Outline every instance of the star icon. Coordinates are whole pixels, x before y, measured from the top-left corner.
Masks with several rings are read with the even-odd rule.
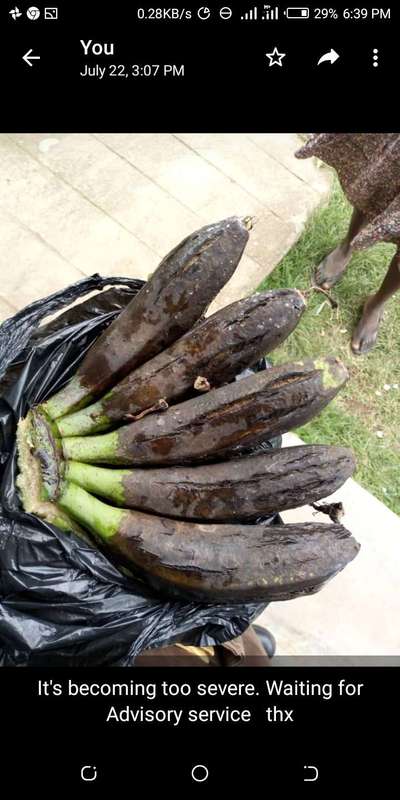
[[[278,47],[274,47],[274,49],[271,53],[267,53],[265,54],[266,56],[269,60],[269,64],[268,66],[278,65],[278,66],[282,67],[282,59],[287,55],[284,53],[280,53],[277,48]]]

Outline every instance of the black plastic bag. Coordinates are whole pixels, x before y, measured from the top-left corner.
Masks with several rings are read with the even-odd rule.
[[[22,510],[15,484],[17,465],[15,434],[18,419],[24,416],[30,407],[52,395],[71,377],[90,345],[143,285],[142,281],[120,278],[104,278],[94,275],[25,308],[0,326],[0,663],[4,666],[130,666],[142,650],[177,642],[201,646],[220,644],[241,634],[267,604],[204,604],[167,600],[139,581],[124,576],[105,554],[73,534],[67,534]],[[102,289],[107,286],[115,286],[72,307],[44,326],[38,327],[41,320],[94,290]]]

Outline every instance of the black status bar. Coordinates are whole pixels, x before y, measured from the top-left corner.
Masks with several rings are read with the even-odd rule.
[[[327,27],[340,23],[364,25],[368,23],[388,25],[396,21],[397,8],[385,5],[381,7],[377,5],[369,7],[364,3],[358,7],[350,3],[345,5],[338,3],[314,6],[295,4],[267,4],[261,3],[225,4],[221,2],[217,4],[186,3],[185,5],[148,3],[113,5],[89,2],[77,4],[69,2],[60,2],[53,4],[38,2],[33,5],[28,2],[10,2],[3,8],[1,13],[15,29],[23,25],[33,29],[45,25],[48,30],[64,25],[73,23],[76,27],[83,22],[90,22],[95,25],[104,23],[112,27],[124,27],[128,22],[160,24],[196,23],[201,26],[219,23],[223,26],[239,23],[258,23],[267,28],[277,24],[295,26],[298,32],[299,27],[312,23],[318,23]]]

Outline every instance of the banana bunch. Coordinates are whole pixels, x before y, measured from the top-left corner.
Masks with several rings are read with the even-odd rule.
[[[203,316],[212,300],[236,269],[249,237],[251,220],[233,217],[203,228],[188,237],[165,257],[152,277],[89,350],[71,381],[19,423],[18,435],[20,474],[18,480],[24,508],[63,528],[89,533],[159,591],[204,602],[286,600],[318,589],[357,555],[359,545],[341,524],[269,525],[255,522],[278,511],[315,502],[337,490],[355,469],[353,453],[341,447],[309,445],[253,453],[251,449],[265,440],[284,433],[310,420],[333,399],[348,378],[346,368],[334,357],[280,365],[235,381],[234,377],[279,345],[295,328],[306,306],[299,291],[286,289],[259,293],[230,305],[207,318]]]

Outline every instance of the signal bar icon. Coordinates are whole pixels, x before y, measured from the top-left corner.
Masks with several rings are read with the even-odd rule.
[[[263,5],[263,11],[261,14],[261,19],[264,21],[270,21],[277,20],[279,15],[279,9],[277,6],[273,7],[270,5]],[[258,18],[258,7],[256,6],[251,9],[243,14],[241,17],[242,20],[252,21],[256,21]]]
[[[277,20],[279,15],[279,10],[278,6],[272,7],[269,5],[264,5],[263,10],[262,20],[269,21]]]
[[[258,16],[258,9],[256,5],[254,8],[249,10],[249,11],[244,13],[241,17],[241,20],[252,21],[253,21],[257,20]]]

